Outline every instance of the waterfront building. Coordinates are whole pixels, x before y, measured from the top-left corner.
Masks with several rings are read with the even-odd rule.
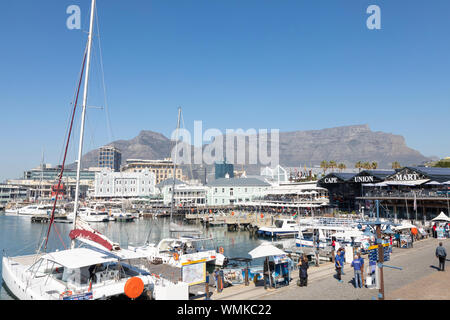
[[[173,177],[174,164],[171,158],[167,158],[163,160],[150,160],[134,159],[130,159],[126,160],[126,165],[120,170],[123,172],[140,172],[146,169],[154,174],[156,178],[156,185],[167,179]],[[175,178],[179,180],[186,180],[184,176],[181,168],[176,168]]]
[[[175,187],[174,192],[172,192],[173,186],[173,178],[164,181],[158,184],[157,188],[162,196],[164,205],[170,205],[172,201],[172,196],[173,194],[175,206],[202,206],[206,205],[207,201],[208,187],[198,184],[188,184],[185,182],[179,180],[175,180]]]
[[[0,187],[0,206],[5,206],[7,203],[12,202],[21,202],[27,199],[28,197],[28,189],[24,187],[16,185],[5,184],[1,184]]]
[[[450,209],[450,168],[410,167],[406,167],[396,170],[364,170],[357,174],[329,173],[317,183],[328,190],[330,195],[330,203],[336,208],[347,211],[363,211],[367,214],[373,214],[375,200],[381,200],[381,215],[388,218],[426,220],[430,220],[443,211],[448,213]]]
[[[61,170],[61,166],[59,165],[54,167],[50,164],[44,164],[44,165],[24,172],[23,180],[40,180],[57,181],[59,177]],[[95,174],[100,168],[92,168],[84,169],[80,171],[80,180],[95,180]],[[63,179],[67,178],[76,179],[77,171],[74,169],[64,168]]]
[[[120,150],[112,146],[104,146],[100,148],[99,147],[98,167],[101,168],[109,168],[116,172],[120,172],[121,160],[121,155],[122,157]]]
[[[255,197],[261,197],[265,191],[271,188],[271,184],[263,179],[242,177],[240,178],[228,178],[216,179],[208,184],[208,205],[229,205],[252,201]]]
[[[94,194],[90,197],[99,198],[105,198],[109,199],[114,198],[130,198],[149,197],[156,194],[155,181],[156,181],[154,173],[146,169],[139,172],[115,172],[109,168],[105,168],[100,172],[96,173],[94,187]]]

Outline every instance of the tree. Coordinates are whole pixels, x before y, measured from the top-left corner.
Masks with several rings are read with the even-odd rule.
[[[337,168],[337,163],[336,162],[332,160],[332,161],[329,162],[329,166],[332,170],[336,168]]]
[[[327,169],[329,168],[329,165],[327,161],[325,160],[323,160],[320,165],[320,166],[323,170],[325,175]]]
[[[347,168],[345,164],[343,163],[339,163],[338,165],[338,169],[339,168],[341,172]]]
[[[371,163],[368,162],[364,162],[362,166],[363,168],[367,170],[371,168]]]
[[[361,161],[359,161],[355,164],[355,168],[358,168],[360,173],[362,166],[363,165]]]
[[[374,162],[371,163],[371,168],[373,169],[377,169],[378,167],[378,163],[374,161]]]
[[[392,164],[392,169],[400,169],[401,167],[400,163],[398,161],[394,161]]]

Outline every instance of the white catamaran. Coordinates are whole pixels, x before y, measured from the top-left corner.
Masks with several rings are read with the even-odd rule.
[[[70,232],[71,248],[49,253],[45,252],[39,252],[33,255],[12,257],[4,255],[2,261],[2,275],[4,283],[13,296],[21,300],[73,300],[112,299],[120,297],[138,298],[145,292],[154,299],[189,299],[189,287],[187,283],[181,282],[175,283],[152,274],[150,272],[137,267],[130,262],[145,258],[137,253],[124,249],[93,229],[77,216],[78,210],[80,172],[89,75],[93,30],[94,15],[96,7],[96,0],[92,0],[88,42],[72,114],[72,120],[66,144],[66,150],[61,170],[59,185],[62,177],[77,103],[85,66],[86,66],[80,137],[78,153],[76,188],[72,231]],[[55,207],[58,197],[57,193],[43,251],[47,250],[47,243],[54,218]],[[79,240],[85,247],[75,248],[75,240]],[[132,297],[127,292],[127,288],[137,295]]]

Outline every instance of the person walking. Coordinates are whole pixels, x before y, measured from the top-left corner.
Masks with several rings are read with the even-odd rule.
[[[345,248],[344,247],[340,248],[341,250],[341,274],[344,275],[345,275],[344,271],[345,257]]]
[[[355,255],[351,265],[354,269],[354,280],[355,288],[362,288],[362,274],[361,276],[362,271],[362,267],[361,260],[358,256],[359,255]]]
[[[445,246],[444,248],[441,241],[436,249],[436,256],[439,260],[439,271],[445,271],[445,263],[447,254],[446,251]]]
[[[335,267],[336,269],[338,282],[342,283],[343,282],[341,279],[342,262],[342,258],[340,252],[341,254],[342,249],[340,248],[339,248],[335,257]]]
[[[299,270],[300,287],[307,286],[307,279],[308,277],[307,270],[309,267],[308,259],[306,255],[302,255],[302,256],[298,264]]]

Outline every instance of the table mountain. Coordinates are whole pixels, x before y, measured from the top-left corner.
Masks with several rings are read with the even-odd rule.
[[[280,165],[292,167],[319,165],[322,160],[341,162],[345,163],[349,168],[353,168],[356,161],[374,161],[378,163],[379,168],[390,168],[392,162],[397,161],[403,166],[410,165],[417,165],[430,160],[419,152],[408,147],[403,136],[389,133],[371,131],[368,125],[353,125],[319,130],[280,132],[279,137],[279,142]],[[170,156],[170,151],[174,143],[162,134],[150,131],[141,131],[138,136],[130,140],[121,140],[110,143],[122,151],[122,165],[126,159],[162,159]],[[93,150],[83,157],[83,167],[97,166],[98,150]],[[224,153],[228,161],[233,160]],[[255,169],[259,166],[249,166]],[[270,150],[270,140],[268,149]]]

